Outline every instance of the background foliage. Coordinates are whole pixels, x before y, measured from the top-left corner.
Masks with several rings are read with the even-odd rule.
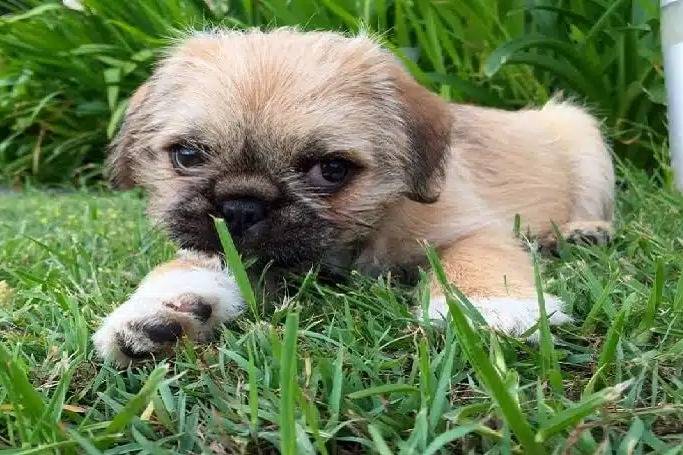
[[[648,0],[285,0],[144,0],[138,1],[82,0],[79,10],[40,0],[0,0],[0,179],[16,184],[28,181],[44,183],[89,183],[101,179],[101,164],[108,139],[112,136],[125,108],[128,96],[146,77],[163,47],[182,31],[211,25],[233,27],[297,25],[305,29],[370,30],[380,34],[420,81],[448,99],[511,108],[542,102],[559,91],[588,105],[602,118],[613,139],[617,154],[646,169],[655,163],[655,146],[665,128],[657,1]]]

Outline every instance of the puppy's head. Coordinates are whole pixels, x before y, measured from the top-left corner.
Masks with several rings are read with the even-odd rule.
[[[175,48],[132,98],[123,126],[112,145],[109,161],[113,181],[121,186],[143,185],[150,191],[150,210],[182,247],[207,251],[220,250],[211,216],[224,218],[242,252],[291,267],[319,262],[338,265],[348,263],[382,219],[386,209],[403,197],[430,204],[439,196],[451,127],[447,105],[409,77],[391,54],[366,37],[349,38],[333,33],[301,33],[287,28],[268,32],[216,32],[196,35]]]

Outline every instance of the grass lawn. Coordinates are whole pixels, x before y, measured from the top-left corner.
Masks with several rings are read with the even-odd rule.
[[[472,333],[432,327],[415,319],[408,310],[415,295],[378,281],[369,282],[357,277],[343,288],[329,288],[307,278],[294,298],[254,317],[250,315],[223,330],[215,343],[203,347],[181,341],[176,358],[118,371],[95,358],[89,338],[103,316],[123,300],[153,266],[173,256],[173,246],[146,222],[143,198],[137,193],[0,193],[0,448],[18,453],[213,453],[269,453],[281,446],[285,453],[451,453],[455,452],[524,453],[681,453],[683,438],[683,196],[665,189],[658,177],[648,178],[638,171],[621,171],[616,242],[605,248],[564,247],[559,258],[541,260],[544,288],[563,297],[577,322],[554,331],[557,343],[534,346],[477,329]]]

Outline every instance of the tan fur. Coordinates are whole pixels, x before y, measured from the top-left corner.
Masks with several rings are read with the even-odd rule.
[[[443,249],[441,253],[441,257],[445,271],[448,277],[456,283],[461,291],[468,296],[487,297],[498,297],[502,296],[523,297],[531,296],[535,292],[528,254],[521,248],[519,242],[507,233],[494,230],[482,230],[466,237]],[[432,294],[437,295],[441,293],[440,287],[435,281],[432,285]]]
[[[610,225],[613,215],[613,198],[614,178],[610,156],[595,119],[583,110],[571,104],[552,101],[540,109],[529,109],[517,112],[453,105],[456,126],[467,133],[467,142],[458,143],[457,136],[451,148],[451,158],[446,177],[445,187],[439,201],[431,205],[421,205],[407,201],[394,207],[394,214],[378,233],[373,247],[363,254],[376,263],[392,262],[422,255],[422,247],[413,239],[423,239],[440,247],[450,278],[473,295],[489,296],[493,294],[533,296],[534,289],[529,260],[511,236],[515,215],[520,215],[523,226],[533,235],[545,239],[553,236],[553,222],[564,231],[577,222],[586,222],[592,226]],[[513,287],[502,288],[503,278],[515,277]]]
[[[578,105],[554,99],[542,107],[515,112],[447,103],[415,82],[394,57],[368,36],[347,37],[331,32],[304,33],[286,28],[265,33],[254,30],[245,32],[221,31],[193,36],[172,50],[132,101],[122,130],[112,145],[110,161],[118,182],[142,185],[150,191],[150,211],[180,243],[206,251],[216,247],[215,231],[208,216],[219,201],[232,197],[255,196],[272,203],[285,199],[278,220],[249,253],[277,258],[280,251],[293,250],[286,258],[307,258],[332,270],[352,268],[371,273],[424,264],[423,240],[440,250],[448,277],[468,295],[477,298],[496,325],[519,334],[537,311],[530,258],[512,234],[514,216],[520,215],[523,231],[550,243],[555,223],[563,232],[580,222],[585,229],[609,227],[612,220],[614,176],[610,156],[596,119]],[[307,186],[298,165],[303,156],[320,160],[330,153],[343,154],[360,168],[350,183],[335,194],[324,196]],[[188,136],[210,152],[208,164],[181,176],[172,168],[168,150]],[[527,306],[524,317],[513,320],[505,314],[508,296]],[[195,262],[184,259],[169,267],[195,267]]]
[[[188,251],[181,251],[177,258],[162,264],[156,267],[150,272],[149,276],[158,275],[162,275],[175,270],[189,270],[195,268],[206,269],[220,271],[221,269],[221,263],[216,256],[209,256],[198,254]]]
[[[613,216],[613,195],[614,179],[610,156],[594,118],[574,105],[552,101],[542,108],[513,112],[458,105],[453,106],[455,125],[466,132],[466,141],[459,142],[457,136],[451,147],[451,157],[441,198],[435,204],[425,205],[406,201],[395,206],[392,214],[377,234],[373,248],[365,254],[380,262],[392,262],[422,254],[422,247],[413,239],[424,239],[438,246],[447,247],[460,238],[466,238],[480,229],[496,229],[511,237],[515,215],[520,215],[523,227],[535,236],[543,237],[552,234],[552,223],[561,227],[565,224],[580,221],[598,224],[610,223]]]

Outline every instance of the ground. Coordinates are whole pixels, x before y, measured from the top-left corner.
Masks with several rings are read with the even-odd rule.
[[[543,286],[563,298],[576,323],[554,330],[554,347],[545,336],[539,346],[491,334],[484,328],[458,325],[436,328],[415,319],[409,309],[417,293],[389,285],[387,280],[371,281],[356,277],[345,287],[331,288],[308,276],[293,297],[225,328],[216,342],[203,347],[181,341],[174,359],[160,359],[121,372],[96,358],[89,338],[103,316],[126,297],[153,266],[173,256],[173,246],[144,217],[144,199],[139,193],[28,191],[0,195],[0,449],[16,449],[17,453],[67,452],[148,453],[268,453],[280,446],[285,453],[451,453],[455,452],[580,453],[680,453],[683,432],[683,196],[668,188],[670,179],[621,168],[616,239],[610,246],[588,248],[564,244],[559,257],[541,259]]]

